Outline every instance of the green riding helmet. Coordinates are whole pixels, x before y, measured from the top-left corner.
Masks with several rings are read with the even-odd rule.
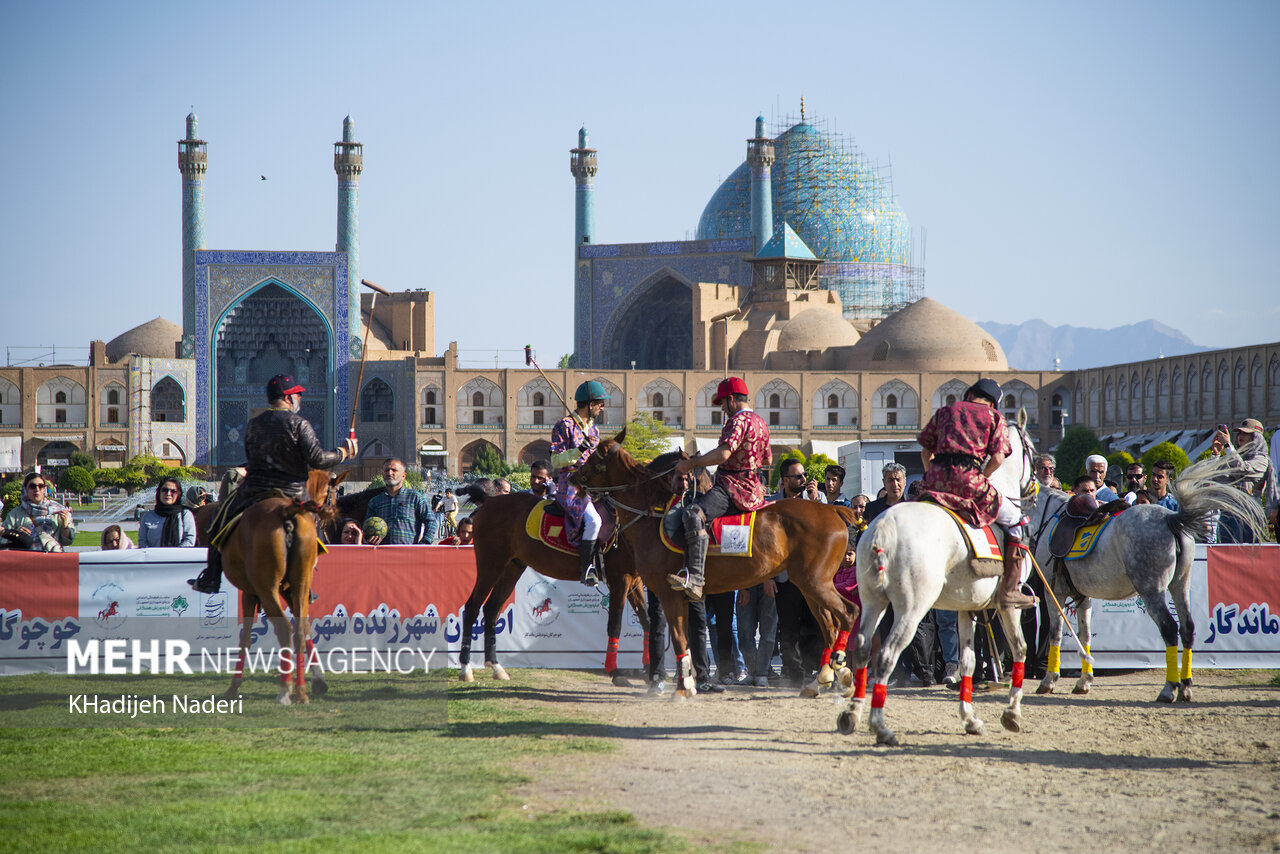
[[[577,403],[582,404],[597,400],[609,400],[612,398],[601,382],[593,380],[584,382],[578,386],[574,396]]]

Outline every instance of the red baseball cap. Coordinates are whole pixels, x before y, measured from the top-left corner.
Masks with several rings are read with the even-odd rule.
[[[718,405],[725,398],[734,394],[749,395],[748,388],[744,380],[738,377],[729,377],[719,383],[715,396],[712,401],[713,405]]]
[[[274,400],[281,399],[287,395],[305,392],[305,388],[298,384],[291,375],[276,375],[267,383],[267,394],[268,400]]]

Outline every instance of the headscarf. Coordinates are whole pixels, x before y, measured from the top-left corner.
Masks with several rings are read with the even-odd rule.
[[[181,483],[175,478],[163,478],[157,487],[155,512],[165,519],[160,546],[165,547],[178,547],[182,537],[182,514],[186,510],[181,500]],[[169,504],[162,503],[160,491],[166,484],[172,484],[179,491],[173,503]]]

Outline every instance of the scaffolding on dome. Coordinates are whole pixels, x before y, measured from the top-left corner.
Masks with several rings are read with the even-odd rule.
[[[825,121],[812,119],[802,112],[800,117],[785,116],[773,128],[777,158],[773,165],[774,228],[780,228],[783,217],[824,262],[818,271],[820,284],[840,294],[844,316],[850,320],[883,318],[924,296],[925,234],[915,235],[893,196],[891,168],[869,160],[852,141],[829,129]]]

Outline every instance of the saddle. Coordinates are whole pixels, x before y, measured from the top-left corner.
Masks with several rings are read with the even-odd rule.
[[[708,556],[751,557],[754,537],[754,527],[757,511],[751,511],[747,513],[718,517],[710,521],[709,532]],[[680,554],[685,552],[685,547],[673,541],[673,533],[666,522],[679,499],[674,496],[666,508],[667,514],[660,528],[660,538],[664,546],[671,551]]]
[[[243,504],[233,500],[219,502],[216,510],[209,523],[209,547],[221,551],[246,511],[256,504],[266,499],[283,497],[291,500],[299,512],[318,512],[320,507],[312,500],[303,501],[289,496],[280,489],[270,489],[256,495]],[[286,516],[284,523],[286,551],[293,548],[296,529],[295,514]],[[319,553],[327,553],[327,549],[322,541],[316,540]],[[237,494],[233,490],[232,499]]]
[[[993,577],[1001,575],[1003,571],[1003,534],[999,533],[990,525],[978,528],[971,525],[957,513],[949,508],[934,504],[949,514],[956,523],[969,545],[971,558],[970,562],[973,572],[980,577]]]
[[[563,507],[552,498],[540,502],[533,507],[526,519],[525,529],[528,536],[559,552],[578,555],[578,545],[569,540]],[[610,508],[610,512],[602,512],[602,528],[598,541],[601,545],[597,550],[603,552],[612,548],[617,538],[616,512]]]
[[[1112,514],[1104,514],[1100,511],[1085,519],[1064,514],[1055,520],[1050,530],[1049,551],[1054,558],[1069,561],[1082,559],[1090,554],[1099,536],[1114,517]]]

